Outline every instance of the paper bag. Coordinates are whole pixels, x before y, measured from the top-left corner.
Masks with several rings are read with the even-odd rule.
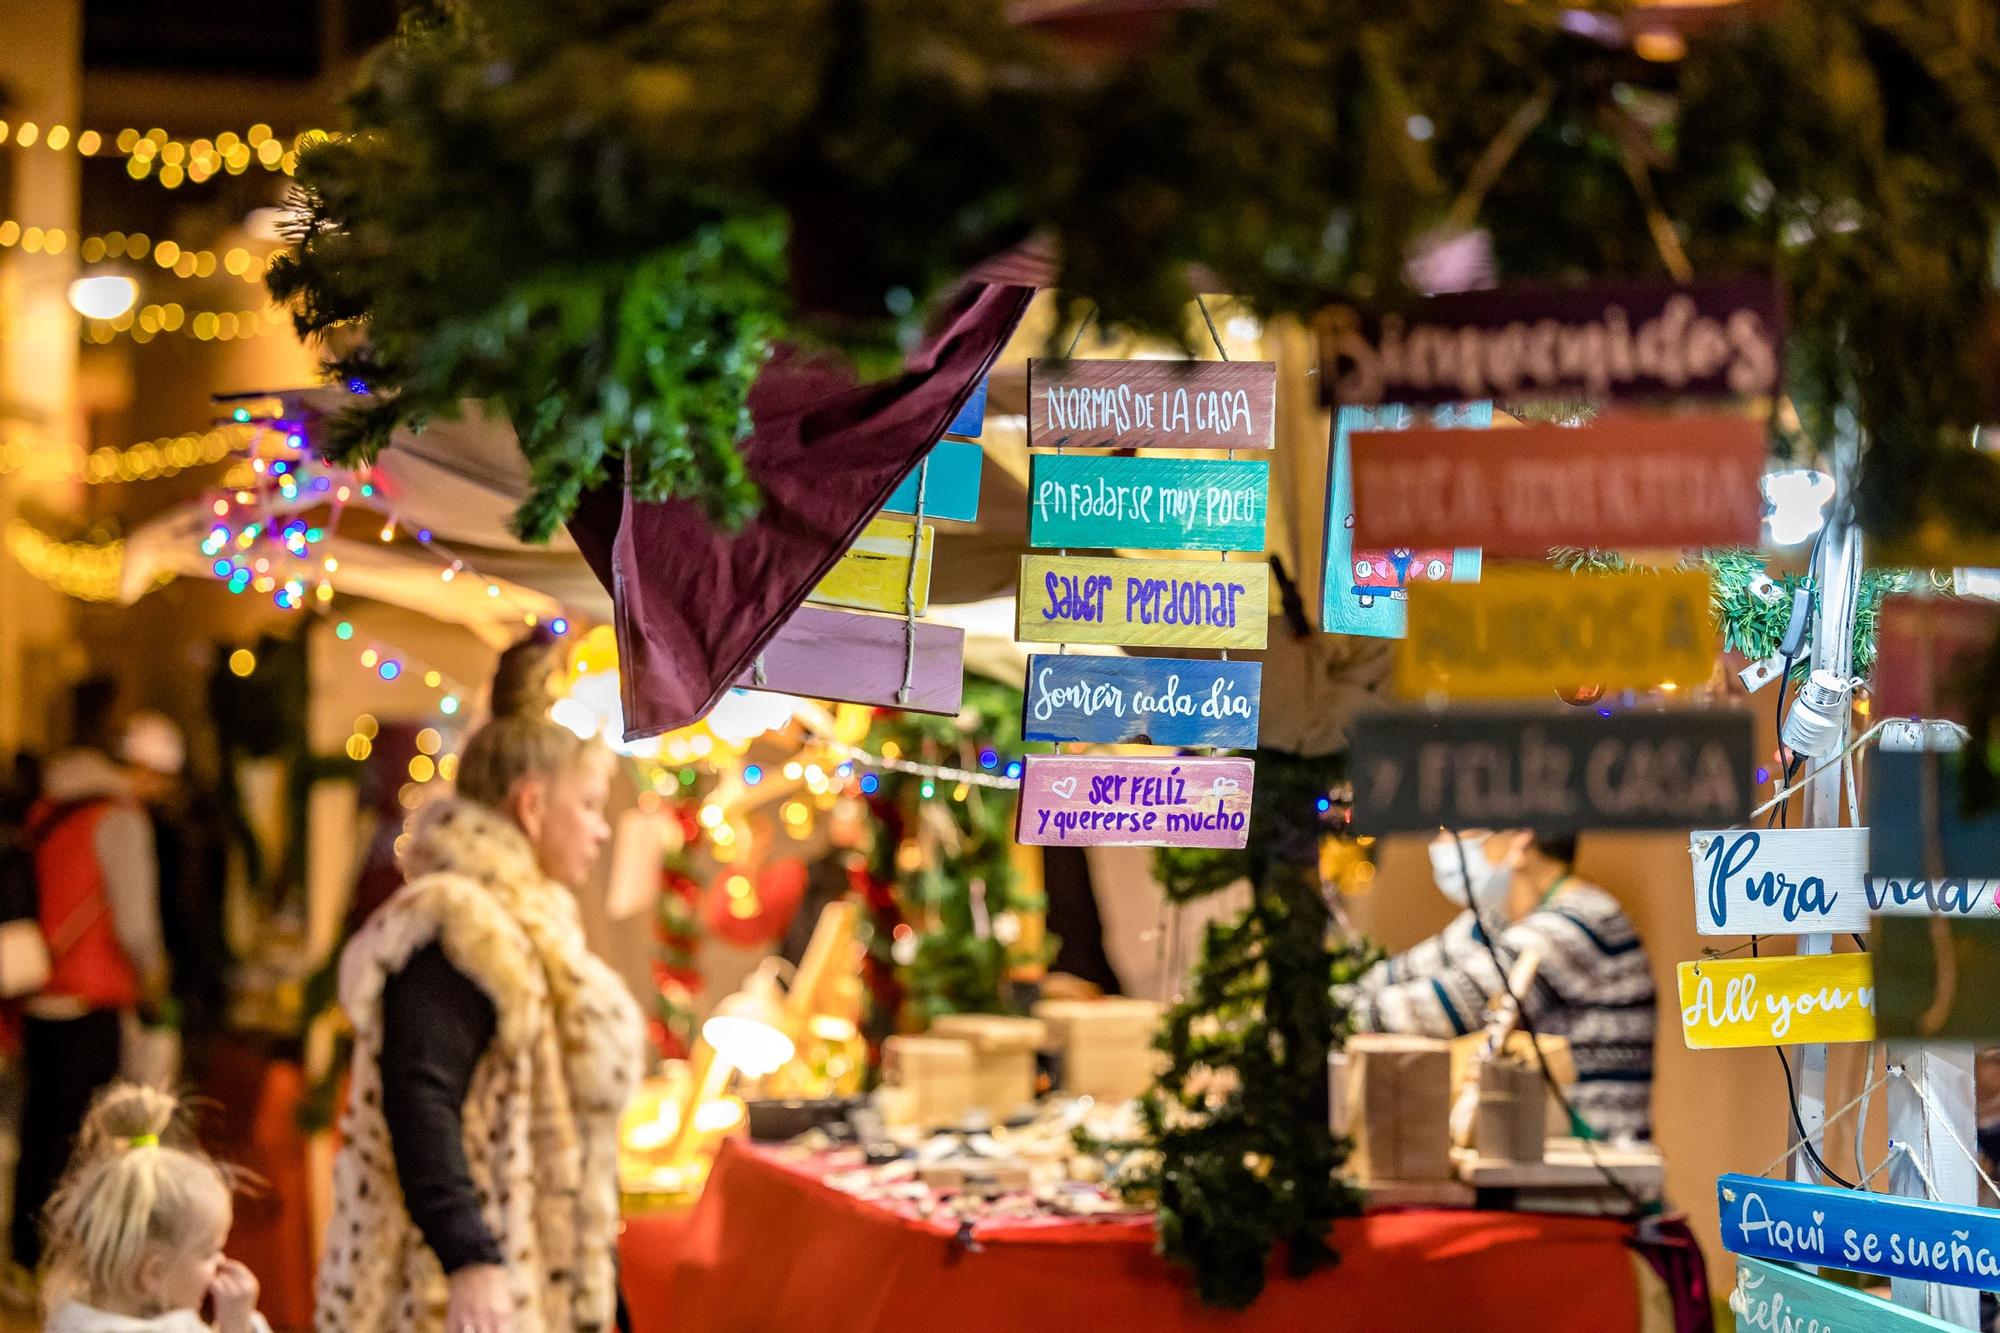
[[[1347,1042],[1346,1121],[1356,1146],[1350,1163],[1362,1180],[1401,1181],[1448,1180],[1453,1176],[1450,1154],[1451,1064],[1449,1044],[1443,1040],[1387,1034],[1361,1034]]]

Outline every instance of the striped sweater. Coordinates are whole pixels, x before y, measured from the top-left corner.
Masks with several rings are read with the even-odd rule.
[[[1601,889],[1569,877],[1534,911],[1502,931],[1494,948],[1507,969],[1523,949],[1534,945],[1541,959],[1534,982],[1521,999],[1526,1020],[1537,1032],[1568,1039],[1579,1079],[1569,1094],[1574,1109],[1593,1130],[1608,1139],[1649,1138],[1656,994],[1646,954],[1631,923],[1614,900]],[[1357,1031],[1403,1033],[1448,1039],[1481,1030],[1489,1000],[1502,992],[1504,982],[1472,912],[1466,911],[1438,935],[1370,968],[1347,994]]]

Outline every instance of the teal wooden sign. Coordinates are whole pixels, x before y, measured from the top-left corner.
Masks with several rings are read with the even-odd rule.
[[[1736,1174],[1718,1177],[1721,1242],[1730,1252],[1780,1262],[1824,1267],[1987,1290],[2000,1289],[2000,1211]]]
[[[984,451],[976,444],[945,440],[937,444],[922,463],[901,482],[882,507],[885,513],[916,515],[920,472],[923,480],[923,518],[971,522],[977,518]]]
[[[1039,454],[1031,462],[1029,542],[1032,547],[1264,552],[1270,464],[1260,459],[1077,456]]]
[[[1762,1333],[1913,1333],[1918,1330],[1955,1330],[1959,1328],[1917,1311],[1902,1308],[1862,1291],[1792,1268],[1751,1258],[1738,1257],[1736,1283],[1728,1301],[1739,1331]]]
[[[1870,948],[1876,964],[1877,1031],[1881,1037],[1990,1044],[2000,1036],[2000,1004],[1995,1004],[1993,982],[2000,977],[2000,919],[1898,914],[1875,917]],[[1994,886],[1980,883],[1982,899]]]

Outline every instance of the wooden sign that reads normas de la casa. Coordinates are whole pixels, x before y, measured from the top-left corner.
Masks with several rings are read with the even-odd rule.
[[[1030,448],[1101,449],[1109,448],[1270,449],[1274,444],[1276,365],[1268,362],[1030,359],[1028,363],[1028,441]]]

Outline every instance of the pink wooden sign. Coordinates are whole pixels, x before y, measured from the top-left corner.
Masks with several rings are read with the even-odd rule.
[[[768,690],[808,697],[941,714],[954,714],[960,709],[963,681],[963,631],[955,627],[916,621],[912,637],[904,619],[802,605],[733,684],[739,688]],[[905,676],[906,649],[909,655],[910,694],[906,702],[898,698]]]
[[[1024,845],[1120,845],[1240,848],[1246,845],[1255,764],[1248,758],[1130,758],[1087,756],[1032,756],[1025,758],[1016,839]]]

